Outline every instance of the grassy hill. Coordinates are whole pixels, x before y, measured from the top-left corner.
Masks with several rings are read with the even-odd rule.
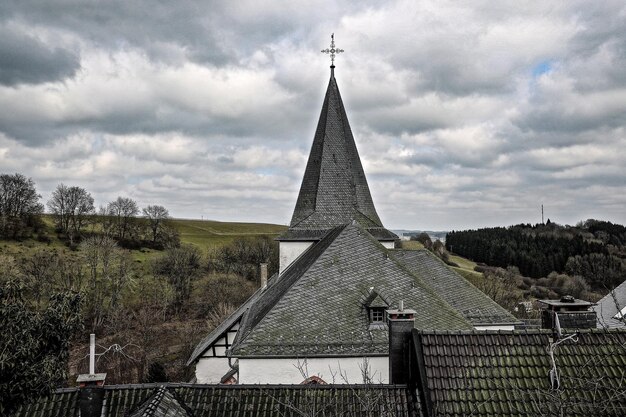
[[[238,237],[265,235],[277,236],[286,230],[288,226],[262,223],[218,222],[220,221],[204,220],[173,219],[171,222],[179,232],[182,243],[194,244],[202,249],[207,249],[221,246],[230,242],[234,239]]]

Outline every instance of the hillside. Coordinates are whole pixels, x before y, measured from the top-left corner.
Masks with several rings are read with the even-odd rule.
[[[31,236],[18,240],[0,239],[0,281],[17,280],[24,283],[24,295],[32,310],[46,309],[48,293],[79,291],[83,300],[81,311],[83,326],[72,343],[69,361],[70,373],[67,383],[73,385],[77,374],[84,371],[86,366],[85,355],[88,350],[89,333],[96,332],[100,352],[107,352],[98,363],[98,370],[108,373],[108,383],[143,382],[150,366],[162,367],[168,378],[183,381],[190,378],[184,362],[199,339],[217,325],[226,315],[250,296],[257,286],[258,263],[270,261],[270,271],[277,262],[277,245],[274,239],[287,227],[273,224],[172,219],[167,221],[167,227],[175,230],[181,247],[166,250],[130,243],[104,239],[103,228],[107,218],[97,217],[84,227],[80,241],[72,247],[65,236],[56,233],[52,216],[42,215],[40,227]],[[144,220],[136,219],[137,229]]]
[[[458,271],[493,298],[502,298],[501,304],[515,305],[520,302],[570,295],[595,302],[613,288],[626,280],[626,227],[609,222],[590,219],[574,226],[560,225],[552,223],[532,225],[524,224],[507,227],[487,228],[474,230],[454,231],[447,234],[446,249],[474,262],[473,271],[468,268]],[[458,259],[453,261],[461,264]]]

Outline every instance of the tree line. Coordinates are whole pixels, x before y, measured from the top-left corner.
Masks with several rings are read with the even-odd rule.
[[[506,227],[500,227],[448,232],[446,239],[446,248],[450,251],[478,262],[497,267],[506,268],[510,266],[516,266],[522,275],[534,278],[548,277],[552,272],[582,277],[593,289],[610,289],[622,282],[626,277],[626,246],[626,230],[623,226],[596,220],[588,220],[575,226],[563,226],[553,223],[532,225],[523,224]]]
[[[121,247],[136,248],[143,246],[162,249],[168,246],[177,246],[179,242],[176,230],[167,223],[170,218],[168,210],[160,205],[149,205],[141,209],[133,199],[121,196],[96,210],[93,197],[87,190],[81,187],[59,184],[53,192],[46,205],[53,217],[56,231],[73,249],[85,236],[87,227],[91,226],[92,234],[100,234],[115,239]],[[23,239],[36,235],[42,242],[50,238],[45,235],[42,219],[45,207],[40,201],[41,195],[37,193],[33,180],[21,174],[0,174],[0,238],[13,239]]]

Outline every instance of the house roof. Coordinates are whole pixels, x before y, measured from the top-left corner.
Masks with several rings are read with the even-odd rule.
[[[418,359],[423,406],[435,415],[447,416],[558,415],[599,416],[626,416],[626,332],[597,330],[580,330],[575,337],[563,341],[553,349],[556,366],[560,379],[559,389],[552,389],[549,376],[552,364],[548,350],[553,332],[547,330],[519,331],[476,331],[464,332],[414,331],[413,338]]]
[[[592,309],[597,313],[598,321],[597,323],[598,327],[607,328],[626,328],[626,320],[622,317],[621,319],[615,316],[626,307],[626,281],[625,281],[615,288],[599,301]]]
[[[441,298],[434,289],[390,255],[390,251],[386,249],[362,227],[356,224],[334,228],[319,242],[310,247],[290,266],[275,281],[250,307],[243,319],[231,352],[234,357],[277,356],[289,357],[302,356],[327,356],[386,355],[388,351],[388,336],[386,328],[370,330],[367,309],[363,302],[373,287],[395,306],[402,299],[406,306],[416,310],[415,327],[422,329],[472,329],[471,323]]]
[[[383,239],[396,239],[395,235],[384,228],[374,206],[346,113],[333,72],[332,71],[300,190],[288,232],[281,236],[279,240],[297,240],[305,238],[314,240],[319,237],[319,231],[355,221],[367,229],[372,229],[372,234]]]
[[[185,365],[188,366],[194,362],[214,343],[238,322],[239,322],[244,314],[259,296],[264,289],[259,287],[250,297],[219,325],[203,339],[196,346],[192,354]],[[268,281],[268,284],[274,281],[276,274]]]
[[[519,320],[468,281],[453,270],[437,257],[425,248],[418,250],[393,250],[391,254],[414,274],[434,288],[437,293],[475,326],[501,324],[519,324]]]
[[[145,400],[143,404],[138,407],[129,417],[191,417],[191,415],[181,404],[175,397],[174,392],[169,390],[163,385],[154,391],[152,395]]]
[[[420,416],[420,402],[405,385],[199,385],[171,384],[115,385],[103,387],[105,404],[102,417],[148,416],[153,417],[211,417],[215,416],[246,417],[264,417],[290,415],[372,416],[387,415],[413,417]],[[80,389],[76,388],[60,390],[46,397],[42,397],[19,409],[14,417],[78,417]]]

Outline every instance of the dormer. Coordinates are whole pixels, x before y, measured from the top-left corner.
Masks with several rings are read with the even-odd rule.
[[[362,302],[363,305],[367,313],[369,324],[371,329],[386,328],[386,315],[385,311],[389,308],[389,302],[380,294],[378,290],[373,287],[371,287]]]

